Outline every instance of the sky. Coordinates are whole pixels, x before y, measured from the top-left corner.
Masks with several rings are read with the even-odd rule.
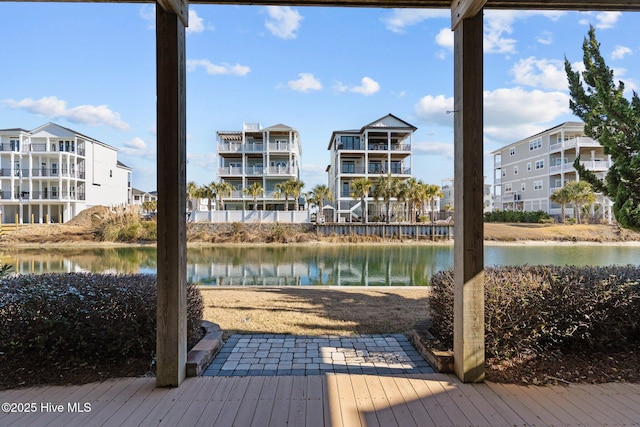
[[[418,128],[413,137],[414,177],[436,186],[453,177],[453,114],[445,113],[453,109],[453,41],[449,10],[436,10],[190,5],[186,40],[187,70],[187,179],[201,185],[217,180],[216,131],[241,130],[243,123],[284,124],[299,130],[302,143],[301,179],[307,191],[317,184],[327,184],[326,166],[330,163],[328,144],[333,130],[357,129],[390,113]],[[132,4],[4,3],[0,3],[0,110],[0,129],[19,128],[30,130],[52,121],[117,148],[119,161],[133,168],[133,187],[146,191],[156,190],[155,6]],[[616,12],[484,11],[484,142],[486,183],[493,182],[493,150],[575,118],[571,113],[563,58],[582,70],[582,42],[593,24],[606,62],[626,85],[628,98],[640,85],[640,13]]]

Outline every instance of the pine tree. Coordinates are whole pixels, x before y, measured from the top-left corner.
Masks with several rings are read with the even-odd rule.
[[[585,135],[599,141],[604,148],[604,153],[611,156],[613,163],[604,181],[600,179],[581,165],[579,157],[573,163],[581,178],[588,181],[596,191],[601,192],[614,201],[613,210],[617,221],[622,227],[640,230],[640,159],[638,155],[640,148],[640,99],[634,90],[631,101],[624,97],[624,83],[620,81],[615,85],[613,71],[607,66],[600,52],[600,45],[596,38],[595,30],[592,26],[583,44],[583,60],[585,72],[574,71],[565,56],[565,69],[567,74],[571,98],[570,109],[585,122]]]

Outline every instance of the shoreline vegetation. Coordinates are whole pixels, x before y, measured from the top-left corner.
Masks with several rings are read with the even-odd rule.
[[[44,245],[66,245],[70,244],[87,246],[154,245],[157,233],[155,221],[142,221],[137,214],[124,213],[116,214],[104,207],[96,207],[83,212],[65,224],[39,224],[5,227],[0,234],[0,247],[36,247]],[[312,224],[270,224],[238,223],[226,224],[188,223],[187,242],[190,246],[223,245],[250,245],[299,244],[303,245],[344,244],[419,244],[432,245],[437,244],[452,245],[454,240],[437,240],[390,237],[347,235],[335,235],[323,236],[316,233]],[[606,244],[611,245],[640,245],[640,233],[614,225],[594,224],[550,224],[485,222],[484,227],[484,240],[486,245]]]

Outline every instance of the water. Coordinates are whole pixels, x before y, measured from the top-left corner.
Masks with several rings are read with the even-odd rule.
[[[453,267],[453,245],[428,245],[338,246],[316,245],[311,246],[210,247],[208,248],[188,248],[187,273],[189,280],[211,286],[425,286],[435,272]],[[25,273],[68,272],[129,273],[155,273],[157,266],[156,250],[152,247],[124,247],[126,248],[26,249],[0,251],[0,262],[14,264],[14,272]],[[524,246],[485,246],[485,266],[537,264],[573,265],[640,264],[640,248],[631,246],[592,246],[572,245]]]

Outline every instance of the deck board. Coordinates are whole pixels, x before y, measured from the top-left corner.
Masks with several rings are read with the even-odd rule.
[[[544,425],[640,425],[640,384],[613,383],[597,385],[543,386],[522,386],[491,383],[479,384],[463,384],[453,376],[437,374],[409,375],[376,375],[329,374],[313,376],[211,377],[189,378],[178,388],[157,389],[154,378],[125,378],[79,386],[45,387],[0,391],[0,402],[48,402],[65,405],[69,402],[89,402],[93,407],[91,413],[75,413],[69,412],[20,414],[0,412],[0,426],[57,426],[92,425],[181,426],[185,425],[238,426],[353,426],[398,425],[402,426],[469,425],[513,426]]]

